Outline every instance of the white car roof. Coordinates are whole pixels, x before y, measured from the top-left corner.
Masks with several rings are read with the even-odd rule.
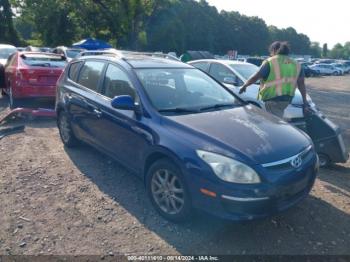
[[[17,48],[15,46],[6,44],[0,44],[0,49],[3,48]]]
[[[218,62],[226,65],[237,64],[246,65],[250,65],[251,63],[244,62],[235,60],[231,60],[217,59],[204,59],[200,60],[194,60],[189,62],[191,65],[191,63],[200,62]]]

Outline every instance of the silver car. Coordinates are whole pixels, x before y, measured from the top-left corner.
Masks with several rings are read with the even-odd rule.
[[[4,66],[6,63],[8,58],[11,54],[16,52],[17,51],[16,47],[15,47],[11,45],[4,44],[0,44],[0,64]]]
[[[260,69],[257,66],[249,63],[229,60],[217,60],[211,59],[209,60],[199,60],[188,62],[193,66],[204,71],[232,90],[236,94],[240,96],[244,100],[261,108],[265,109],[264,103],[258,99],[258,95],[260,84],[259,82],[247,88],[247,92],[240,95],[239,92],[241,86],[254,74]],[[290,105],[286,109],[284,113],[284,119],[289,122],[297,123],[299,121],[303,121],[304,117],[302,108],[303,102],[302,96],[299,90],[297,89],[294,97]],[[312,108],[317,109],[310,96],[307,96],[308,102]]]

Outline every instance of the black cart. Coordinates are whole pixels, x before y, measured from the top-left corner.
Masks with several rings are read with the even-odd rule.
[[[306,117],[306,133],[310,136],[313,141],[320,160],[320,166],[324,167],[332,163],[344,163],[348,161],[349,155],[342,136],[340,128],[335,124],[327,118],[319,111],[315,111]]]

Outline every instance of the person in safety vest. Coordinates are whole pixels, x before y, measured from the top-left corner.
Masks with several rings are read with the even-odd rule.
[[[294,96],[296,88],[300,90],[303,100],[303,109],[305,115],[308,111],[308,104],[304,78],[305,74],[300,64],[289,57],[290,48],[287,42],[275,41],[277,42],[272,43],[269,49],[271,57],[264,61],[258,72],[249,79],[241,88],[239,94],[246,92],[246,88],[260,80],[261,85],[259,92],[259,99],[263,101],[267,111],[281,118],[282,118],[286,107],[290,104]]]

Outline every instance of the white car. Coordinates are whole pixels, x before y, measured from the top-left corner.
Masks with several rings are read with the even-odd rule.
[[[320,64],[315,64],[310,66],[311,69],[317,70],[319,71],[321,75],[341,75],[343,74],[343,70],[339,68],[332,66],[334,65],[329,64],[325,64],[319,63]]]
[[[258,100],[258,96],[260,85],[257,83],[247,88],[246,92],[240,95],[239,91],[242,85],[254,74],[260,69],[257,66],[249,63],[229,60],[199,60],[188,62],[193,66],[204,71],[232,90],[236,94],[245,101],[265,109],[264,103],[260,100]],[[303,100],[300,91],[297,89],[294,97],[290,105],[286,109],[284,113],[284,118],[286,121],[293,122],[303,121],[304,116],[303,113]],[[307,99],[310,106],[316,110],[316,106],[308,95]]]
[[[11,45],[4,44],[0,44],[0,64],[4,66],[6,63],[9,56],[17,51],[16,47]]]
[[[334,66],[336,68],[341,70],[342,71],[342,75],[345,75],[343,74],[347,73],[347,69],[346,65],[345,65],[341,63],[334,63],[330,65]]]
[[[52,53],[60,54],[65,56],[68,62],[69,62],[78,56],[81,52],[85,51],[85,49],[73,48],[71,48],[63,46],[59,46],[52,50]]]

